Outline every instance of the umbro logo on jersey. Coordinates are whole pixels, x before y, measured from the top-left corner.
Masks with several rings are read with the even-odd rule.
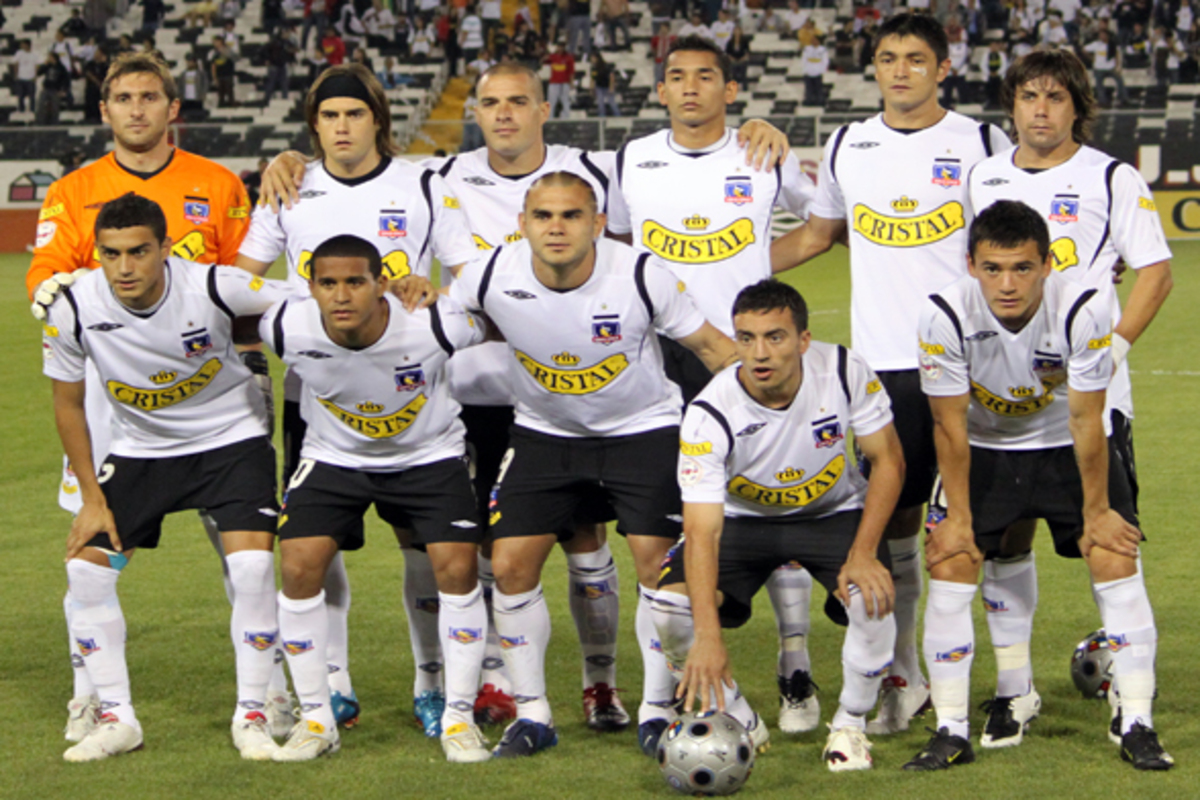
[[[636,165],[638,168],[645,169],[655,169],[670,166],[667,162],[655,160],[651,160],[649,161],[642,162]]]
[[[998,178],[992,178],[982,182],[984,186],[996,186],[1008,184],[1010,182],[1006,179],[997,177]]]
[[[536,299],[536,295],[523,290],[507,290],[503,293],[515,299],[521,300]]]
[[[979,331],[970,335],[965,337],[966,341],[970,341],[974,342],[981,341],[997,336],[999,334],[994,331],[988,331]]]
[[[310,199],[325,195],[326,191],[314,190],[303,190],[298,195],[300,199]]]
[[[298,352],[298,355],[313,359],[325,359],[332,358],[332,355],[318,350],[306,350]]]
[[[463,179],[463,182],[469,184],[477,186],[494,186],[495,183],[479,176],[470,176]]]
[[[125,327],[121,324],[108,322],[101,322],[88,326],[88,330],[91,330],[99,332],[108,332]]]
[[[753,423],[744,428],[735,435],[739,438],[752,436],[765,427],[767,423]]]
[[[862,142],[856,142],[849,145],[851,148],[858,149],[870,149],[879,146],[880,142],[868,141],[864,141]]]

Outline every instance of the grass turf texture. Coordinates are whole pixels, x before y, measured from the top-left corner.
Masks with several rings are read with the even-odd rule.
[[[0,617],[0,688],[6,701],[5,757],[0,762],[0,796],[11,799],[87,796],[147,797],[486,797],[490,798],[671,796],[654,763],[639,754],[634,733],[597,735],[584,728],[580,706],[580,660],[566,596],[566,569],[560,552],[553,554],[543,577],[555,630],[545,665],[561,743],[547,754],[517,762],[447,765],[437,742],[424,737],[410,718],[412,665],[401,601],[402,560],[390,532],[372,514],[365,549],[346,557],[354,593],[351,627],[352,675],[364,710],[359,727],[344,733],[341,753],[311,764],[290,766],[241,762],[230,743],[228,726],[234,698],[234,666],[228,639],[228,610],[218,566],[194,513],[168,518],[161,548],[136,555],[121,581],[120,594],[130,630],[128,655],[135,702],[145,731],[146,750],[94,765],[65,764],[61,731],[71,687],[61,602],[66,583],[61,561],[69,518],[55,503],[60,457],[49,401],[50,383],[40,375],[38,326],[28,315],[22,280],[28,256],[0,256],[1,413],[6,421],[0,477],[1,534],[7,552]],[[1200,659],[1192,584],[1200,570],[1200,552],[1192,543],[1198,505],[1192,486],[1200,437],[1193,410],[1200,382],[1199,280],[1189,270],[1200,256],[1200,243],[1177,243],[1174,294],[1132,356],[1138,415],[1137,432],[1147,578],[1159,629],[1157,727],[1179,766],[1168,774],[1140,774],[1123,762],[1106,738],[1107,703],[1081,700],[1070,681],[1067,664],[1074,644],[1099,625],[1082,563],[1056,559],[1044,530],[1037,540],[1041,593],[1032,654],[1044,709],[1022,747],[980,752],[977,764],[929,776],[899,771],[929,736],[918,721],[907,734],[874,738],[874,771],[831,776],[819,761],[825,731],[792,737],[777,733],[774,615],[761,594],[751,623],[726,635],[735,672],[747,697],[772,725],[773,748],[759,760],[744,797],[796,797],[798,791],[828,798],[915,798],[969,796],[985,788],[989,798],[1068,797],[1094,793],[1170,798],[1194,796],[1200,753],[1200,714],[1193,670]],[[809,301],[815,338],[849,342],[849,278],[843,249],[789,275]],[[640,662],[634,632],[635,580],[627,548],[615,534],[611,544],[621,571],[620,685],[632,713],[640,695]],[[817,588],[810,645],[825,721],[831,718],[840,686],[841,631],[820,615],[824,591]],[[973,708],[990,696],[995,675],[984,615],[977,602]],[[975,741],[985,715],[972,711]],[[278,398],[282,371],[274,364]]]

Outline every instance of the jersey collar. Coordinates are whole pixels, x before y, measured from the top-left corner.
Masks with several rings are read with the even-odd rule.
[[[391,156],[382,156],[379,164],[367,174],[354,178],[343,178],[333,175],[322,162],[322,166],[330,178],[346,186],[351,187],[357,186],[368,182],[383,174],[391,163]]]
[[[113,161],[120,169],[131,175],[144,181],[147,181],[162,173],[172,164],[174,156],[176,152],[176,148],[172,148],[167,160],[161,167],[154,171],[150,172],[142,172],[131,169],[122,164],[116,156],[115,151],[113,154]]]
[[[693,158],[698,158],[715,152],[725,147],[729,142],[732,135],[732,130],[727,127],[725,135],[716,142],[704,148],[697,149],[685,148],[675,142],[673,134],[668,131],[666,141],[669,148],[674,152],[678,154]]]

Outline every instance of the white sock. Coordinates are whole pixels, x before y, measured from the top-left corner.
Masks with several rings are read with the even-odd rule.
[[[267,688],[274,665],[274,654],[279,637],[277,610],[275,606],[275,579],[273,555],[272,551],[246,550],[227,555],[225,559],[229,572],[230,581],[234,588],[234,599],[230,621],[230,633],[236,658],[237,696],[235,718],[241,718],[250,712],[263,710],[267,699]]]
[[[281,591],[278,595],[278,610],[280,633],[304,721],[317,723],[330,731],[337,726],[331,705],[326,653],[328,630],[328,619],[324,590],[312,598],[300,600],[289,599]]]
[[[619,618],[619,588],[617,572],[609,546],[606,542],[595,552],[566,555],[570,585],[570,607],[579,639],[583,658],[583,685],[585,689],[600,683],[616,686],[616,665],[617,633]]]
[[[442,691],[443,654],[439,637],[439,605],[437,584],[429,554],[410,548],[401,548],[405,561],[403,593],[405,611],[408,617],[410,641],[415,669],[414,673],[413,696],[417,698],[427,691]]]
[[[780,648],[778,653],[777,674],[789,679],[795,671],[812,672],[807,646],[807,638],[810,628],[810,611],[813,580],[811,574],[806,570],[797,566],[785,565],[775,570],[768,580],[766,586],[775,614],[779,635]]]
[[[101,714],[111,714],[124,723],[137,727],[138,723],[131,701],[131,692],[125,654],[126,642],[126,624],[116,592],[119,571],[110,567],[103,567],[78,559],[72,559],[66,563],[71,603],[71,633],[99,700]]]
[[[913,536],[903,539],[891,540],[887,542],[892,565],[891,569],[895,590],[896,645],[890,675],[903,679],[909,685],[923,684],[917,644],[918,614],[922,580],[922,570],[919,537]]]
[[[551,622],[540,583],[534,590],[525,593],[506,595],[497,588],[493,593],[495,625],[501,640],[504,660],[513,685],[513,694],[518,706],[518,717],[549,725],[552,721],[551,711],[546,694],[544,668],[545,654],[550,636]]]
[[[439,594],[439,628],[443,631],[446,669],[445,676],[445,708],[442,720],[442,729],[446,730],[455,723],[474,723],[473,710],[486,642],[487,612],[482,597],[482,588],[478,585],[467,595]]]
[[[1033,620],[1038,600],[1037,574],[1034,554],[1031,552],[1011,559],[987,561],[984,566],[984,576],[981,589],[997,665],[997,697],[1014,697],[1027,695],[1033,687],[1030,647]]]
[[[1122,719],[1122,734],[1127,733],[1136,721],[1152,728],[1152,704],[1156,686],[1155,669],[1157,635],[1153,613],[1148,599],[1141,570],[1135,576],[1094,585],[1113,661],[1113,671],[1119,684]]]
[[[643,663],[643,693],[638,712],[639,725],[651,720],[670,718],[669,710],[673,704],[677,681],[670,667],[657,629],[654,610],[657,592],[639,584],[639,600],[635,618],[636,632]],[[679,640],[676,646],[682,649],[684,662],[691,643],[690,633],[686,640]],[[690,602],[686,605],[688,630],[691,630]],[[669,594],[671,600],[685,596]],[[683,660],[677,665],[682,669]]]
[[[839,699],[839,708],[833,722],[834,729],[849,725],[865,729],[865,716],[875,705],[882,680],[892,661],[895,643],[895,622],[892,614],[881,619],[868,617],[865,601],[857,586],[852,586],[848,611],[849,623],[842,647],[843,686]]]
[[[83,697],[95,695],[95,688],[88,675],[84,658],[80,653],[74,636],[71,632],[72,628],[72,610],[74,604],[69,589],[64,595],[63,606],[64,614],[67,625],[69,655],[72,668],[74,690],[73,697]]]
[[[325,575],[324,587],[328,620],[328,636],[326,650],[328,677],[331,691],[348,697],[353,691],[349,670],[348,643],[348,621],[351,604],[351,590],[343,555],[339,550],[331,561]]]
[[[480,552],[477,556],[478,573],[488,616],[488,630],[480,680],[481,685],[490,684],[500,691],[512,695],[512,684],[505,667],[499,637],[495,630],[493,604],[493,594],[495,582],[491,559],[484,557]]]
[[[968,738],[969,687],[970,671],[974,656],[974,633],[971,607],[976,591],[976,585],[934,580],[930,580],[925,617],[924,652],[930,679],[932,700],[937,713],[937,728],[947,727],[952,735]]]

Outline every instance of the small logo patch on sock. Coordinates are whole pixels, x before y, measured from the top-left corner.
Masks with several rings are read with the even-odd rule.
[[[244,631],[244,643],[248,644],[258,651],[264,651],[274,646],[278,636],[278,631],[268,632],[260,632]]]
[[[314,646],[312,640],[292,640],[283,642],[283,646],[287,653],[291,655],[298,655],[313,650]]]
[[[96,643],[94,639],[88,639],[76,638],[76,642],[82,655],[85,657],[93,653],[102,650]]]

